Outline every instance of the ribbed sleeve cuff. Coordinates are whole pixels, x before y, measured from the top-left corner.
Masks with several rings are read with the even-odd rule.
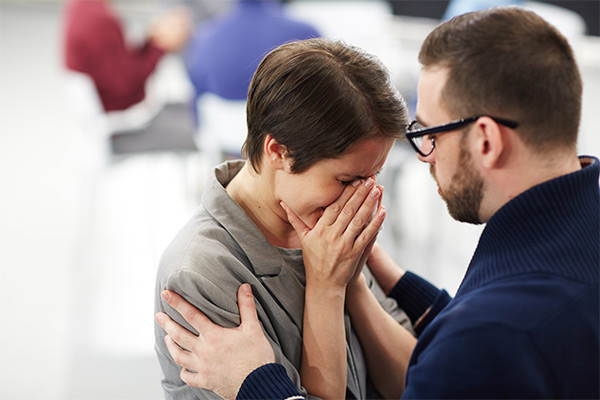
[[[451,298],[445,290],[441,290],[438,294],[426,315],[414,327],[415,332],[418,337],[429,324],[446,306],[451,300]]]
[[[300,398],[304,398],[288,376],[286,370],[281,364],[271,363],[262,366],[253,371],[244,381],[237,395],[236,399],[277,399]]]
[[[399,307],[403,309],[410,319],[413,325],[434,302],[440,293],[440,290],[427,281],[411,272],[407,271],[391,290],[388,296],[396,300]]]

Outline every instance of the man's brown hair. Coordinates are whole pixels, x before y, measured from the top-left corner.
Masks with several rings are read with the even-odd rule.
[[[565,37],[555,28],[535,13],[520,7],[499,7],[458,16],[442,24],[429,34],[422,46],[418,59],[424,67],[437,66],[449,68],[448,78],[442,94],[444,104],[453,117],[460,118],[484,114],[515,120],[520,124],[517,131],[525,142],[543,151],[559,146],[575,148],[581,111],[582,82],[573,52]]]
[[[405,102],[390,82],[389,73],[377,58],[358,49],[340,42],[323,39],[309,39],[285,44],[270,52],[261,62],[250,84],[247,105],[248,136],[244,145],[244,151],[254,169],[259,171],[264,139],[267,133],[286,149],[293,161],[291,169],[294,173],[302,172],[321,159],[338,157],[351,145],[360,140],[377,137],[401,138],[408,122]]]

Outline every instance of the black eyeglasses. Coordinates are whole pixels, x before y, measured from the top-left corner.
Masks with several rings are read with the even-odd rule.
[[[421,156],[426,157],[432,153],[435,148],[435,141],[433,137],[428,137],[426,141],[424,136],[432,135],[437,133],[448,132],[452,131],[476,121],[485,115],[479,115],[457,120],[441,125],[430,127],[422,127],[419,122],[415,120],[408,127],[405,133],[406,136],[412,146]],[[518,128],[518,123],[514,121],[496,117],[487,116],[499,124],[506,126],[512,129]]]

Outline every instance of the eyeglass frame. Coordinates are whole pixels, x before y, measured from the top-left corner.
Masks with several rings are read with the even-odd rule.
[[[422,152],[420,148],[411,139],[433,134],[453,131],[461,127],[474,122],[480,118],[485,116],[490,118],[499,124],[506,126],[512,129],[518,128],[519,123],[515,121],[503,118],[484,115],[477,115],[456,120],[440,125],[415,130],[411,131],[410,128],[419,121],[417,120],[412,121],[405,130],[405,135],[411,145],[417,153],[424,157],[431,155],[435,148],[435,142],[433,138],[431,139],[432,143],[432,147],[430,152],[426,154]]]

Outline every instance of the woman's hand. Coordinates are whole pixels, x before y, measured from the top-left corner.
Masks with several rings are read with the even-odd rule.
[[[378,203],[383,190],[376,186],[374,178],[368,178],[365,182],[356,181],[345,189],[338,199],[326,208],[322,216],[312,230],[300,218],[282,202],[282,206],[286,212],[289,221],[297,233],[302,245],[307,282],[325,287],[345,289],[347,284],[355,275],[364,262],[368,253],[365,252],[374,241],[385,218],[385,209]],[[374,217],[372,210],[376,210]]]
[[[238,328],[223,328],[211,322],[205,315],[174,292],[168,291],[163,292],[162,296],[168,304],[181,314],[184,319],[200,333],[198,337],[175,322],[166,313],[156,313],[156,320],[167,333],[165,340],[168,349],[174,361],[181,367],[181,379],[188,385],[213,391],[223,398],[234,399],[246,377],[257,368],[263,365],[274,362],[274,352],[265,335],[258,319],[250,285],[244,283],[238,291],[238,300],[241,322]]]
[[[339,399],[345,396],[347,381],[347,369],[344,315],[344,302],[347,284],[358,275],[385,217],[385,210],[377,204],[381,196],[381,189],[375,186],[375,179],[369,178],[363,183],[357,181],[347,187],[336,201],[326,208],[323,214],[312,230],[307,226],[282,202],[282,207],[286,210],[288,218],[298,235],[302,245],[306,276],[305,304],[303,326],[303,353],[301,371],[302,384],[310,394],[326,399]]]

